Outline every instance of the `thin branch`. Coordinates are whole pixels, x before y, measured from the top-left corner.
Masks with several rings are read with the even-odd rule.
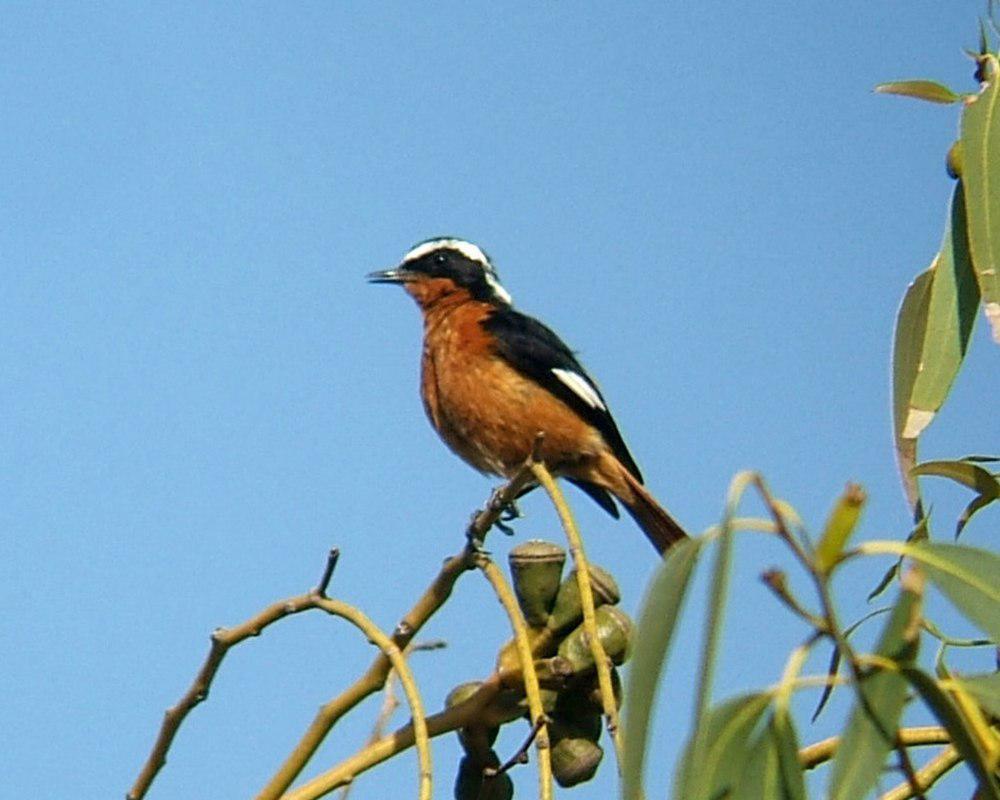
[[[926,791],[941,777],[962,760],[956,748],[949,746],[940,751],[937,755],[915,773],[913,780],[909,779],[882,795],[880,800],[906,800],[917,796],[913,791],[913,786],[915,782],[920,792]]]
[[[325,568],[318,585],[313,592],[321,597],[326,597],[328,588],[341,553],[338,548],[332,548],[329,552]]]
[[[545,727],[546,723],[544,719],[540,718],[533,725],[529,734],[521,746],[508,760],[498,767],[488,767],[484,769],[484,777],[489,780],[494,778],[510,770],[515,766],[528,763],[528,752],[532,743]]]
[[[761,580],[776,596],[787,607],[794,613],[805,621],[819,633],[826,633],[826,621],[803,607],[799,601],[792,595],[788,587],[786,574],[780,570],[772,568],[767,570],[761,574]]]
[[[157,739],[138,777],[126,796],[128,800],[140,800],[145,796],[157,774],[166,762],[166,756],[181,725],[189,712],[208,697],[211,685],[229,649],[249,638],[257,636],[268,626],[287,616],[315,608],[318,595],[310,592],[274,603],[236,627],[218,629],[212,633],[209,653],[190,687],[177,703],[166,711]],[[328,572],[333,573],[328,559]]]
[[[519,472],[504,485],[493,492],[485,506],[474,515],[467,529],[467,542],[462,551],[446,560],[439,573],[424,593],[398,624],[392,635],[392,640],[402,651],[420,629],[448,599],[459,577],[476,566],[475,558],[487,534],[504,511],[533,479],[528,463]],[[390,670],[390,661],[380,652],[365,673],[343,692],[323,705],[310,725],[274,775],[257,796],[256,800],[276,800],[283,795],[305,766],[338,720],[366,698],[383,687]]]
[[[535,477],[549,495],[564,527],[575,568],[583,616],[584,631],[595,663],[602,704],[608,731],[615,748],[617,767],[620,775],[623,758],[622,744],[618,735],[619,721],[618,710],[612,683],[610,661],[602,645],[596,624],[594,599],[590,579],[590,573],[581,537],[574,518],[557,483],[545,465],[539,462],[529,464]]]
[[[538,752],[539,791],[541,800],[552,800],[552,781],[551,762],[546,717],[542,704],[537,674],[534,666],[532,649],[523,615],[512,590],[504,578],[499,568],[483,553],[477,558],[477,565],[489,581],[510,619],[519,658],[532,724],[538,728],[534,736]]]
[[[900,729],[897,733],[896,742],[904,747],[942,744],[949,744],[951,739],[946,729],[939,726],[923,726]],[[798,754],[799,762],[803,769],[809,770],[831,759],[835,755],[841,737],[834,736],[800,749]]]
[[[407,662],[398,646],[360,610],[350,604],[325,598],[317,598],[317,607],[332,615],[340,617],[352,623],[372,641],[389,661],[398,678],[411,710],[414,738],[418,753],[418,761],[420,770],[419,793],[420,800],[430,800],[432,792],[431,760],[425,713],[415,680]]]
[[[896,741],[895,748],[899,758],[900,767],[906,779],[906,784],[911,792],[911,796],[919,800],[926,800],[907,748]]]
[[[415,741],[414,728],[410,723],[360,750],[333,768],[283,795],[281,800],[313,800],[353,781],[357,776],[376,765],[385,761],[413,746]],[[431,738],[460,729],[474,723],[489,723],[487,709],[499,694],[503,687],[498,675],[494,673],[465,701],[428,717],[426,721],[428,734]]]

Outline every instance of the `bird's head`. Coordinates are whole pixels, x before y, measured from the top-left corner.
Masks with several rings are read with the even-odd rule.
[[[486,253],[474,244],[457,238],[435,238],[417,244],[407,252],[397,267],[369,274],[368,281],[375,283],[400,283],[421,306],[426,307],[448,295],[464,292],[473,299],[501,306],[511,306],[512,298],[501,284],[496,271]]]

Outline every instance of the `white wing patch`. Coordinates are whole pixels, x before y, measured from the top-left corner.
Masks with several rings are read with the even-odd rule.
[[[507,305],[512,305],[512,297],[500,283],[496,275],[491,268],[487,267],[484,271],[484,277],[487,283],[490,287],[495,297]]]
[[[583,377],[579,373],[569,370],[558,368],[553,368],[552,373],[586,403],[593,408],[608,411],[599,394],[593,386]]]

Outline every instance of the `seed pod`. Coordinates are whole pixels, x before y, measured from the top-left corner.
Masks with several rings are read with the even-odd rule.
[[[574,714],[578,708],[580,714],[588,710],[593,711],[603,712],[603,706],[600,688],[596,673],[586,681],[579,685],[578,690],[571,693],[564,693],[560,700],[574,705]],[[621,708],[622,700],[622,688],[621,679],[617,669],[612,667],[611,674],[612,689],[616,708]]]
[[[593,777],[603,756],[603,750],[596,742],[580,737],[567,737],[554,742],[551,751],[552,774],[561,787],[567,788],[589,780]]]
[[[457,732],[459,740],[466,753],[479,759],[487,759],[491,752],[491,747],[499,734],[499,726],[477,725],[460,729]],[[455,687],[446,697],[445,704],[448,708],[458,705],[474,695],[481,685],[481,682],[476,681],[461,684]]]
[[[514,789],[512,781],[506,772],[486,779],[483,774],[483,765],[466,755],[461,759],[454,787],[454,794],[455,800],[511,800],[514,796]]]
[[[622,664],[627,658],[632,629],[631,619],[622,611],[612,606],[605,605],[598,608],[594,615],[599,639],[607,655],[614,664]],[[570,662],[576,674],[584,673],[594,668],[594,661],[583,625],[581,624],[563,640],[558,649],[558,655]]]
[[[547,625],[550,630],[557,632],[573,628],[583,617],[576,571],[574,569],[561,584]],[[620,599],[620,592],[617,583],[611,574],[596,565],[590,564],[589,572],[595,608],[607,604],[617,604]]]
[[[531,540],[514,548],[509,555],[509,562],[515,593],[528,625],[532,627],[540,627],[545,625],[559,589],[561,576],[566,557],[566,551],[554,544],[539,540]]]
[[[959,179],[962,175],[963,150],[961,140],[956,140],[952,145],[948,152],[946,160],[946,167],[948,175],[954,179]]]

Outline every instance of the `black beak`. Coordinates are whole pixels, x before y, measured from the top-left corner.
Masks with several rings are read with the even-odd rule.
[[[394,283],[396,284],[403,283],[410,279],[411,273],[407,270],[399,268],[390,269],[369,273],[366,277],[370,283]]]

